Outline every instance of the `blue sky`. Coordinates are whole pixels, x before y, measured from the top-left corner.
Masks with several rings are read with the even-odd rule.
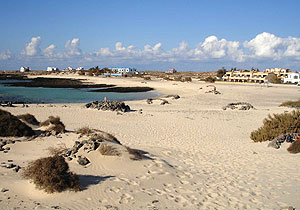
[[[23,65],[29,66],[33,69],[44,69],[49,65],[61,68],[83,66],[87,68],[97,65],[101,67],[110,66],[134,66],[142,70],[164,70],[172,66],[183,71],[199,71],[216,70],[222,67],[254,68],[284,67],[300,71],[300,1],[292,0],[281,1],[273,0],[213,0],[209,1],[199,0],[150,0],[105,1],[97,0],[75,1],[66,0],[60,1],[12,0],[8,1],[0,0],[0,70],[6,70],[17,69]]]

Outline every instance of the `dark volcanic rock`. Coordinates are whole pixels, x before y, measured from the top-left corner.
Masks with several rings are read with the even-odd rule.
[[[238,102],[236,103],[230,103],[226,106],[223,107],[223,110],[229,109],[236,110],[234,109],[241,110],[246,110],[255,109],[250,103],[244,102]]]
[[[77,161],[80,165],[84,166],[90,163],[90,161],[85,157],[79,156]]]
[[[146,92],[154,90],[153,88],[147,87],[111,87],[113,88],[108,88],[93,90],[88,91],[91,92],[115,92],[122,93],[139,92]]]
[[[87,108],[91,108],[100,110],[105,111],[115,111],[128,112],[130,111],[130,107],[123,102],[119,101],[95,101],[90,103],[89,103],[84,106]]]
[[[8,83],[4,83],[5,85],[10,86],[30,87],[37,87],[56,88],[99,88],[108,87],[112,87],[115,85],[97,84],[90,84],[84,83],[80,80],[75,79],[55,78],[45,78],[39,77],[41,78],[35,78],[29,81],[23,82]]]

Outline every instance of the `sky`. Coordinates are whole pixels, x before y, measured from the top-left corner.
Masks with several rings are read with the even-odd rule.
[[[27,66],[35,70],[42,70],[50,66],[54,66],[63,69],[69,66],[75,68],[81,65],[87,69],[94,66],[105,67],[134,67],[140,70],[157,70],[164,71],[172,67],[180,71],[215,71],[223,67],[228,68],[261,69],[277,67],[288,68],[300,72],[300,0],[294,0],[167,0],[116,0],[112,1],[92,0],[79,1],[61,0],[42,1],[34,0],[0,0],[0,70],[16,70],[23,66]]]

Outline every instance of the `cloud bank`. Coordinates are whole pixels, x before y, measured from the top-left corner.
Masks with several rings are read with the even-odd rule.
[[[278,65],[290,65],[287,67],[295,67],[299,66],[300,58],[300,38],[296,37],[292,37],[282,38],[270,33],[264,32],[251,39],[243,42],[226,40],[224,37],[220,39],[213,35],[208,37],[193,47],[189,47],[188,42],[182,41],[177,47],[167,50],[163,48],[163,43],[160,42],[153,45],[146,44],[140,48],[130,45],[126,46],[121,42],[116,42],[114,48],[101,47],[93,52],[83,52],[80,47],[80,38],[75,38],[66,41],[63,51],[57,52],[56,45],[51,44],[43,49],[41,48],[42,42],[41,37],[32,37],[30,42],[26,44],[24,50],[18,55],[12,56],[10,51],[0,52],[0,61],[15,59],[31,59],[32,62],[46,61],[67,62],[72,66],[72,62],[93,66],[96,62],[105,66],[124,64],[136,64],[147,67],[149,65],[154,63],[175,66],[175,64],[188,63],[192,66],[201,64],[212,63],[219,67],[224,63],[238,65],[254,65],[260,63],[272,63]]]

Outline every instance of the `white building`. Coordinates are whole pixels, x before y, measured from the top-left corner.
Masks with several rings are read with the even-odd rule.
[[[70,71],[75,70],[75,69],[69,66],[70,67],[65,68],[67,69],[64,69]]]
[[[54,71],[58,71],[60,70],[56,67],[47,67],[47,71],[51,72]]]
[[[84,70],[84,67],[79,67],[77,68],[75,69],[77,70]]]
[[[172,74],[178,72],[174,69],[176,68],[170,68],[169,70],[164,73],[167,73]]]
[[[30,70],[30,68],[28,67],[20,67],[20,72],[29,72]]]
[[[129,76],[133,75],[134,73],[135,75],[136,69],[137,68],[123,67],[110,67],[109,69],[113,71],[115,73],[124,75]]]
[[[296,72],[289,72],[291,73],[287,73],[287,77],[285,78],[284,79],[284,83],[300,83],[300,73]]]

